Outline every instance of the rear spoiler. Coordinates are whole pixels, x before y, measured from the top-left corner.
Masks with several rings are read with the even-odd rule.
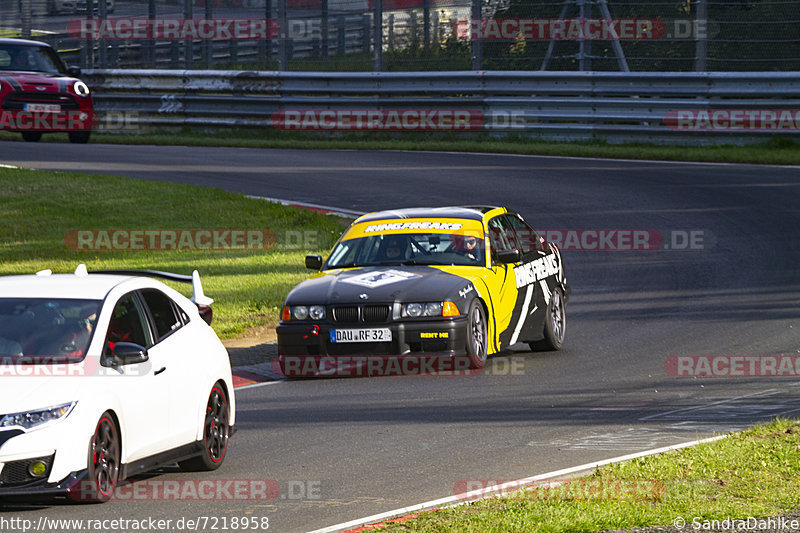
[[[105,274],[135,276],[143,276],[163,279],[165,280],[183,283],[188,283],[192,284],[193,294],[190,299],[196,306],[210,306],[214,300],[204,294],[203,288],[200,279],[199,271],[194,270],[191,276],[167,272],[150,270],[122,269],[120,270],[94,270],[90,273],[97,274]]]

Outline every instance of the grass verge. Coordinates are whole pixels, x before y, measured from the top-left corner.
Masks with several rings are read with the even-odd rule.
[[[707,530],[711,520],[739,519],[776,516],[800,507],[800,421],[776,420],[714,442],[602,468],[589,477],[569,481],[559,487],[526,489],[503,496],[420,514],[417,518],[388,525],[378,530],[389,532],[485,531],[490,532],[526,531],[547,532],[592,532],[658,525],[673,525],[682,519],[685,530]]]
[[[633,159],[792,165],[800,165],[800,143],[787,139],[776,137],[761,143],[743,146],[729,145],[705,146],[666,146],[650,144],[609,144],[601,141],[581,142],[549,142],[517,136],[499,138],[481,134],[459,136],[448,134],[419,134],[415,133],[393,134],[372,132],[367,134],[351,133],[329,136],[300,132],[284,132],[268,129],[237,129],[225,130],[222,136],[219,131],[201,131],[186,129],[156,130],[140,134],[116,133],[94,133],[92,142],[120,144],[137,144],[246,147],[251,148],[389,150],[412,150],[470,152]],[[0,140],[20,140],[19,134],[0,132]],[[48,134],[43,139],[66,141],[66,134]]]
[[[189,274],[195,269],[199,270],[207,294],[215,299],[214,328],[222,338],[236,336],[252,326],[276,323],[280,306],[290,288],[310,274],[303,266],[305,253],[326,253],[343,229],[342,221],[337,218],[254,199],[216,189],[161,183],[122,177],[0,168],[0,274],[28,274],[48,267],[55,272],[72,272],[78,263],[85,263],[89,269],[142,268]],[[65,240],[68,230],[126,230],[233,229],[271,230],[278,240],[272,249],[166,250],[123,250],[81,251],[68,248]],[[172,284],[184,294],[191,294],[185,285]]]

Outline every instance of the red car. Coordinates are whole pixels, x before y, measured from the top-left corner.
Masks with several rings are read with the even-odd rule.
[[[26,141],[36,142],[40,140],[43,133],[54,132],[67,132],[72,143],[88,143],[95,119],[92,98],[88,86],[78,78],[81,69],[74,67],[67,67],[55,51],[47,43],[15,39],[0,39],[0,130],[20,132]]]

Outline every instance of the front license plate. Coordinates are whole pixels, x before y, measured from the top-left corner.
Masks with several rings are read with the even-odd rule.
[[[27,111],[34,112],[53,113],[57,113],[61,112],[61,106],[56,104],[34,104],[24,104],[24,110]]]
[[[392,340],[391,330],[387,328],[366,328],[362,329],[334,329],[330,331],[330,343],[346,343],[369,342],[388,342]]]

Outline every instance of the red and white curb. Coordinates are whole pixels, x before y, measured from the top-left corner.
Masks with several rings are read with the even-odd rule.
[[[253,365],[239,366],[232,369],[234,388],[240,389],[278,382],[284,380],[283,376],[278,375],[273,371],[271,362],[266,362]]]
[[[418,504],[315,530],[308,533],[334,533],[339,532],[354,533],[372,530],[388,523],[408,521],[420,513],[446,507],[451,507],[494,496],[499,493],[508,492],[508,486],[521,487],[529,485],[536,485],[559,479],[563,480],[565,476],[586,472],[590,472],[602,466],[629,461],[639,458],[695,446],[716,441],[727,437],[727,434],[714,437],[692,441],[630,454],[559,470],[497,485]]]

